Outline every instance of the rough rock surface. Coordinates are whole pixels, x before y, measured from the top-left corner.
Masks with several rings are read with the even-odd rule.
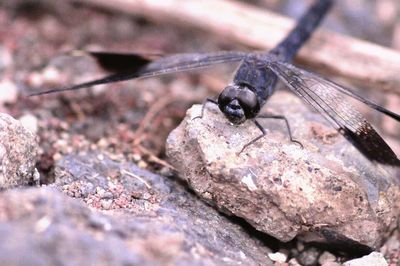
[[[388,264],[382,254],[378,252],[372,252],[372,253],[368,255],[361,258],[351,260],[344,263],[343,262],[343,266],[363,266],[367,265],[374,266],[387,266]]]
[[[2,265],[196,265],[274,265],[268,257],[269,249],[264,241],[249,233],[245,228],[222,215],[212,207],[200,200],[195,194],[188,192],[180,181],[153,174],[139,168],[131,163],[115,161],[102,154],[83,154],[67,156],[60,160],[56,167],[56,188],[15,189],[0,193],[0,260]],[[79,199],[72,199],[64,195],[59,190]],[[82,200],[93,207],[88,208]],[[256,230],[249,229],[253,234]]]
[[[38,145],[34,134],[29,131],[18,121],[6,114],[0,113],[0,188],[7,188],[31,184],[38,182],[39,174],[35,168]]]
[[[54,189],[46,188],[32,188],[30,189],[10,190],[0,194],[0,231],[2,236],[0,240],[0,260],[2,265],[126,265],[138,264],[147,266],[133,250],[128,251],[117,229],[110,219],[92,211],[76,200],[71,199]]]
[[[282,121],[260,120],[267,130],[267,135],[238,155],[244,145],[261,133],[250,120],[239,126],[230,125],[215,105],[209,104],[202,119],[192,119],[200,114],[201,106],[195,106],[190,109],[181,125],[171,133],[167,141],[167,153],[172,163],[180,172],[199,196],[226,213],[244,218],[257,229],[275,237],[282,241],[288,241],[299,235],[309,241],[324,241],[354,247],[358,245],[362,248],[377,248],[387,233],[395,227],[400,213],[400,191],[398,174],[395,169],[374,164],[365,158],[318,114],[310,111],[298,98],[285,92],[277,92],[268,103],[268,113],[285,115],[289,120],[294,138],[299,139],[305,148],[301,149],[297,144],[289,141],[286,127]]]

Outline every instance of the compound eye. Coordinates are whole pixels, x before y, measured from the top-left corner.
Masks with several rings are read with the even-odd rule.
[[[229,87],[229,86],[225,88],[219,96],[218,98],[218,102],[223,105],[225,105],[229,103],[234,99],[237,97],[237,90],[233,87]]]
[[[248,89],[242,89],[236,98],[239,100],[240,104],[244,110],[247,118],[253,118],[259,112],[260,108],[259,102],[256,94],[252,91]]]

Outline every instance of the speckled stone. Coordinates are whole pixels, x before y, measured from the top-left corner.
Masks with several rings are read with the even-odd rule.
[[[268,135],[238,154],[244,145],[261,133],[251,121],[246,121],[243,125],[237,126],[231,125],[215,105],[207,105],[203,119],[192,119],[201,113],[201,105],[193,106],[180,126],[171,133],[167,141],[167,153],[172,163],[200,197],[219,208],[223,212],[243,218],[257,229],[273,236],[282,241],[289,241],[298,235],[307,241],[337,242],[362,248],[376,248],[395,226],[400,213],[400,191],[398,173],[395,169],[370,162],[318,114],[310,111],[298,98],[286,92],[277,92],[267,104],[268,108],[265,112],[287,116],[292,129],[293,137],[301,141],[305,149],[290,141],[283,121],[259,120],[266,128]]]

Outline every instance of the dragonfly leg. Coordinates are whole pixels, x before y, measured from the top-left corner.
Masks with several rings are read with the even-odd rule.
[[[289,136],[291,142],[298,143],[303,150],[304,148],[303,144],[299,141],[293,138],[292,135],[291,129],[288,121],[286,117],[281,115],[261,115],[256,118],[276,119],[284,120],[285,121]]]
[[[253,121],[258,128],[259,128],[262,133],[262,134],[252,140],[243,146],[243,147],[238,154],[242,153],[247,147],[253,144],[260,139],[266,135],[266,130],[259,124],[257,120],[254,119]]]
[[[201,113],[200,115],[193,118],[192,120],[199,118],[202,118],[203,117],[205,108],[207,103],[211,103],[217,105],[218,105],[218,102],[212,99],[208,98],[206,98],[203,102],[202,106]]]

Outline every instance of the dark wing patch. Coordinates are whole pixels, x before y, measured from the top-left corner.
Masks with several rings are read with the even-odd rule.
[[[149,63],[155,59],[151,55],[135,53],[125,53],[103,52],[88,51],[84,52],[95,58],[99,66],[100,66],[105,70],[113,73],[124,72],[135,72]]]
[[[268,62],[267,67],[273,71],[290,89],[318,111],[363,154],[369,159],[378,163],[396,166],[400,166],[400,161],[390,147],[358,111],[343,97],[342,92],[337,87],[338,85],[307,71],[298,68],[290,64],[275,61],[273,62]]]
[[[102,78],[79,84],[57,88],[31,94],[30,96],[53,93],[57,92],[75,90],[97,85],[139,78],[155,76],[203,68],[213,65],[229,62],[235,62],[240,61],[245,57],[247,53],[234,51],[221,51],[223,52],[207,53],[180,54],[168,56],[152,61],[145,61],[148,56],[141,56],[137,54],[126,55],[122,54],[116,54],[98,53],[94,56],[99,59],[103,66],[109,64],[109,69],[113,65],[115,69],[117,65],[107,62],[111,59],[117,57],[122,58],[126,56],[125,61],[125,65],[130,60],[134,61],[130,65],[133,69],[133,66],[141,66],[132,71],[123,71],[112,74]]]

